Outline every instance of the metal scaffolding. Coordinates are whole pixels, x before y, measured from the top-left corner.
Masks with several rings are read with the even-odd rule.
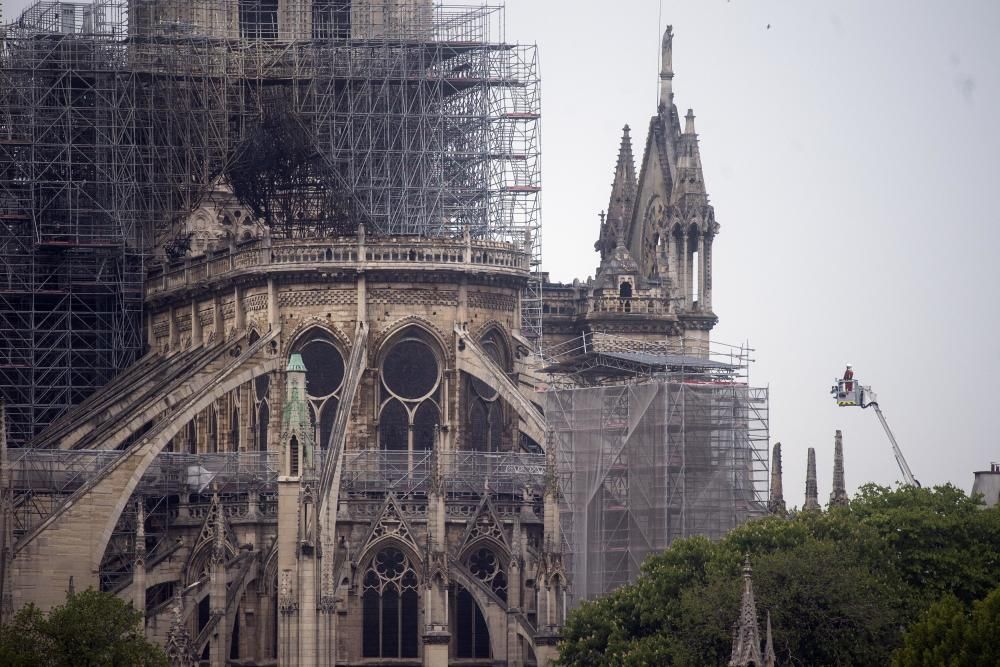
[[[601,386],[552,389],[546,393],[545,410],[563,495],[563,536],[570,563],[574,599],[581,600],[603,594],[634,580],[645,557],[668,547],[674,539],[697,535],[716,539],[748,519],[766,514],[768,467],[768,389],[749,386],[746,375],[749,361],[744,350],[726,348],[711,356],[682,355],[635,341],[629,352],[626,339],[604,339],[609,364]],[[601,357],[576,357],[592,375]],[[640,360],[646,372],[634,368]]]
[[[17,447],[136,359],[143,346],[142,285],[146,263],[170,247],[183,247],[186,220],[220,185],[231,188],[248,211],[277,238],[312,238],[351,234],[363,223],[369,235],[411,235],[509,242],[530,250],[534,275],[523,297],[523,333],[537,340],[541,333],[539,201],[539,99],[536,50],[504,42],[503,8],[433,5],[424,0],[394,3],[306,1],[249,4],[231,0],[96,0],[91,2],[38,1],[0,33],[0,390],[7,400],[11,444]]]

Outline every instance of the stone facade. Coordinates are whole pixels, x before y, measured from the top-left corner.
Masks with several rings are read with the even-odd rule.
[[[147,357],[46,432],[40,444],[51,449],[121,452],[90,472],[68,498],[51,498],[51,511],[4,552],[5,609],[32,602],[46,609],[62,602],[67,582],[114,591],[145,611],[147,635],[166,645],[174,664],[390,665],[548,665],[554,660],[568,600],[554,454],[546,449],[546,429],[537,400],[539,361],[521,332],[521,299],[532,272],[530,249],[511,243],[462,238],[352,235],[278,240],[247,218],[222,184],[183,225],[193,244],[186,252],[161,253],[144,286]],[[546,286],[544,311],[551,344],[596,331],[652,341],[675,340],[706,356],[709,333],[717,319],[711,308],[711,252],[718,227],[704,187],[692,113],[682,129],[670,86],[672,30],[663,44],[662,94],[637,176],[626,126],[607,214],[602,215],[597,276],[585,283]],[[219,26],[167,2],[158,4],[163,26],[185,23],[222,34],[236,29],[232,14]],[[379,30],[417,20],[426,3],[398,2]],[[276,16],[306,16],[280,0]],[[308,30],[279,20],[279,33]]]

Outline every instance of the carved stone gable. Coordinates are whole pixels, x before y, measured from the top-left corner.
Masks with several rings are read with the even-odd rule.
[[[483,538],[488,538],[501,545],[509,552],[510,546],[505,534],[503,525],[487,495],[481,502],[475,517],[468,525],[462,544],[462,551],[471,544]]]
[[[365,543],[365,547],[374,542],[386,538],[393,537],[409,545],[417,553],[421,553],[412,531],[405,520],[394,494],[390,494],[387,498],[382,510],[373,525],[370,533]]]

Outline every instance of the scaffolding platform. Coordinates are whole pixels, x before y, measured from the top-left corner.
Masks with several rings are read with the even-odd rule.
[[[715,353],[698,355],[677,345],[643,343],[618,337],[600,335],[548,350],[550,367],[567,372],[579,382],[591,377],[591,386],[557,386],[544,394],[549,443],[555,455],[563,498],[563,535],[576,601],[607,593],[635,579],[645,558],[668,547],[676,539],[698,535],[718,539],[743,522],[766,514],[768,470],[768,390],[748,384],[749,349],[717,346]]]

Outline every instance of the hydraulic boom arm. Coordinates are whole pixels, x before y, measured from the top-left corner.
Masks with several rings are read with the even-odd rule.
[[[872,402],[867,404],[863,404],[861,408],[873,407],[878,418],[890,441],[896,461],[903,475],[906,482],[912,486],[921,487],[920,482],[914,477],[896,440],[877,402]]]

